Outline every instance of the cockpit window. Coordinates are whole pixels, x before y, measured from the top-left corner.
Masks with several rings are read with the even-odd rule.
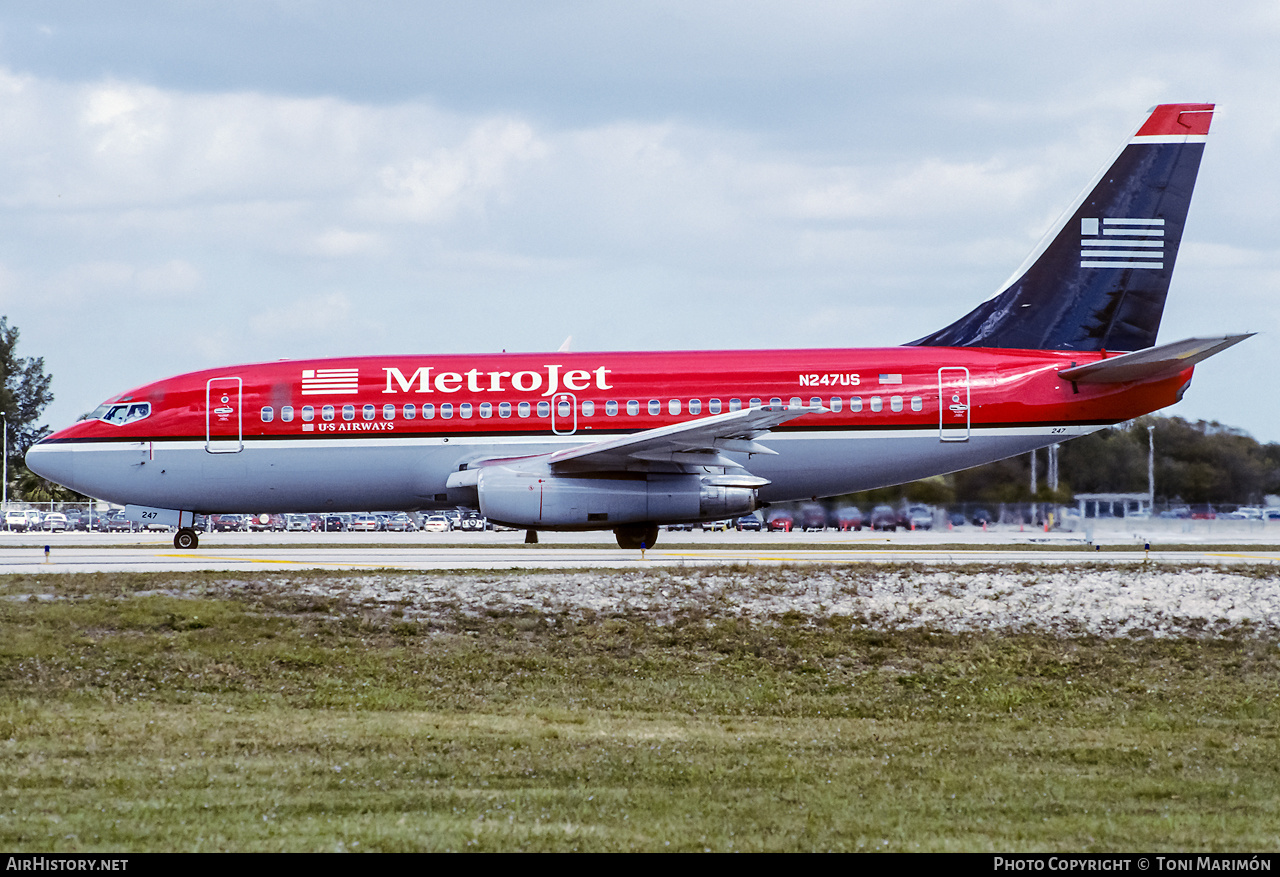
[[[107,423],[115,425],[123,425],[143,419],[149,416],[151,412],[151,404],[146,402],[133,402],[102,406],[93,413],[97,418]]]

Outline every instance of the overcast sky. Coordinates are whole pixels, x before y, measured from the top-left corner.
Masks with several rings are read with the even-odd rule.
[[[238,362],[349,354],[554,350],[571,334],[574,350],[884,346],[910,341],[954,320],[993,293],[1154,103],[1204,101],[1218,104],[1159,340],[1241,331],[1263,333],[1199,367],[1187,399],[1167,412],[1242,428],[1264,441],[1280,441],[1280,395],[1268,379],[1280,361],[1280,4],[1156,2],[569,2],[7,2],[0,7],[0,312],[21,330],[20,354],[44,357],[56,397],[46,421],[59,428],[115,393],[171,374]]]

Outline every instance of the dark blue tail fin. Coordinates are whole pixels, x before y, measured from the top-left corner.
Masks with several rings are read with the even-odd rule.
[[[911,345],[1039,349],[1132,351],[1154,346],[1213,110],[1213,104],[1174,104],[1157,106],[1111,164],[1104,169],[1000,292],[958,321]]]

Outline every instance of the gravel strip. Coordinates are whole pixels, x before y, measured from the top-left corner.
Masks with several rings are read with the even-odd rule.
[[[1228,634],[1270,637],[1280,633],[1280,570],[1179,569],[1154,567],[999,570],[870,568],[846,567],[626,572],[559,572],[471,574],[379,575],[298,579],[287,582],[294,592],[320,598],[337,598],[366,608],[401,609],[407,619],[453,618],[456,613],[475,614],[541,612],[578,616],[643,613],[662,624],[687,613],[770,621],[790,612],[808,618],[846,618],[854,624],[883,629],[926,628],[950,631],[1037,631],[1066,635],[1196,637]],[[225,583],[235,589],[270,589],[278,595],[283,581]]]

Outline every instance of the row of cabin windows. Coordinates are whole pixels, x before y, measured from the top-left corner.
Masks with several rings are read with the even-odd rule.
[[[495,411],[500,418],[510,418],[514,412],[518,418],[529,418],[534,410],[533,403],[522,401],[514,405],[510,402],[473,404],[468,402],[457,404],[457,415],[463,419],[471,419],[474,413],[485,419],[492,417]],[[304,423],[314,421],[316,414],[314,406],[306,405],[297,410],[292,406],[282,406],[279,413],[282,422],[292,422],[298,415]],[[615,400],[604,402],[604,416],[618,417],[620,405],[624,403],[627,416],[639,416],[642,402],[631,400],[621,403]],[[561,398],[557,403],[557,417],[567,418],[573,415],[572,402]],[[368,404],[362,406],[360,414],[364,421],[372,421],[378,418],[378,405]],[[401,410],[402,419],[411,420],[418,418],[420,408],[413,403],[406,403]],[[334,421],[338,410],[332,404],[320,407],[320,418],[325,421]],[[580,414],[585,417],[596,416],[596,403],[590,400],[580,402]],[[687,402],[688,415],[695,416],[702,415],[703,407],[701,399],[692,399]],[[669,415],[679,416],[684,406],[683,400],[673,399],[666,402]],[[438,405],[439,417],[450,420],[456,411],[452,402]],[[434,419],[437,415],[437,406],[431,403],[420,405],[422,419]],[[537,417],[548,418],[551,412],[551,403],[546,400],[536,402]],[[885,406],[881,396],[871,396],[866,404],[872,412],[881,412]],[[381,408],[382,420],[394,420],[398,411],[394,404],[384,404]],[[721,414],[724,408],[720,399],[714,398],[707,401],[707,414]],[[840,397],[831,397],[824,403],[833,412],[842,412],[845,401]],[[892,412],[904,411],[904,397],[896,395],[889,397],[889,407]],[[341,408],[342,419],[348,421],[356,420],[356,405],[347,404]],[[850,412],[861,412],[864,408],[864,399],[853,395],[848,402]],[[661,415],[663,405],[659,400],[648,400],[647,411],[650,416]],[[275,419],[275,409],[265,405],[260,414],[262,422],[269,423]],[[913,395],[909,404],[912,412],[923,411],[923,398]],[[727,411],[734,412],[743,409],[742,399],[732,398],[728,402]],[[760,407],[765,403],[759,398],[750,398],[747,407]],[[788,404],[794,407],[805,404],[799,397],[792,397]],[[812,397],[808,404],[816,407],[824,404],[820,397]],[[782,404],[781,397],[773,397],[768,404],[776,406]]]

